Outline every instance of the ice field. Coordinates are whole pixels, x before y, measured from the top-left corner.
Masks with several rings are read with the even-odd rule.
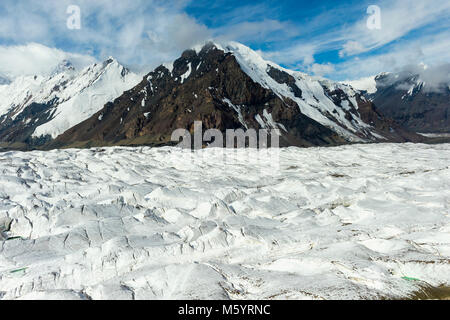
[[[174,148],[117,148],[0,153],[0,299],[357,299],[408,298],[425,287],[450,286],[450,145],[378,144],[306,149],[290,148],[280,150],[275,167],[270,156],[263,155],[259,161],[249,161],[254,155],[266,151],[246,150],[224,150],[227,156],[236,155],[233,161],[225,161],[218,150],[186,151]]]

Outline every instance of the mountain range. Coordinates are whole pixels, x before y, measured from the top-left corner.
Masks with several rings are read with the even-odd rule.
[[[219,43],[210,42],[202,46],[187,50],[175,61],[162,65],[143,77],[129,71],[113,58],[78,71],[66,60],[49,76],[19,77],[9,84],[0,85],[0,146],[6,148],[26,149],[35,148],[51,149],[56,148],[126,145],[149,145],[154,146],[171,145],[171,135],[174,130],[182,128],[193,131],[194,121],[202,120],[204,130],[215,128],[224,131],[228,129],[272,128],[281,130],[281,146],[321,146],[360,142],[423,142],[426,138],[405,127],[405,123],[392,120],[387,109],[378,96],[348,85],[286,69],[261,57],[258,53],[243,45],[235,42]],[[376,90],[380,94],[385,90]]]

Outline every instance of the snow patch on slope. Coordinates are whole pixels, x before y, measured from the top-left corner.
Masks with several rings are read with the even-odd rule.
[[[191,75],[192,69],[192,64],[190,63],[188,63],[188,69],[186,73],[182,75],[181,76],[181,83],[185,83],[183,82]]]
[[[237,106],[232,103],[228,98],[224,98],[223,101],[224,102],[238,114],[238,118],[241,124],[247,129],[248,129],[248,125],[246,124],[242,114],[241,107],[242,106]]]

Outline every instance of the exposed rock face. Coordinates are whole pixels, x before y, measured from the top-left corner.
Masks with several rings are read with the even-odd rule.
[[[432,133],[450,133],[450,90],[448,86],[440,88],[442,90],[427,90],[427,84],[421,81],[417,75],[404,76],[395,74],[383,74],[375,78],[377,83],[377,92],[371,96],[371,98],[380,111],[387,116],[393,119],[401,125],[410,130],[415,132]]]
[[[281,146],[305,146],[334,145],[354,141],[419,141],[420,137],[407,132],[377,112],[373,104],[347,86],[306,78],[302,75],[294,73],[270,63],[256,65],[246,64],[239,52],[232,51],[211,43],[198,50],[188,50],[171,65],[161,66],[149,74],[134,88],[128,91],[87,120],[72,128],[50,143],[48,147],[82,147],[116,145],[170,145],[172,132],[177,129],[183,128],[193,132],[194,121],[202,121],[204,130],[215,128],[225,132],[226,129],[279,129],[282,134],[280,141]],[[264,79],[259,81],[252,72],[263,73]],[[327,107],[322,109],[322,102]]]
[[[0,134],[0,139],[3,144],[14,147],[26,149],[44,145],[52,139],[48,136],[43,136],[39,138],[33,138],[32,135],[38,126],[42,125],[51,120],[52,115],[51,111],[56,101],[57,100],[52,100],[46,103],[31,103],[21,113],[10,113],[1,117]]]

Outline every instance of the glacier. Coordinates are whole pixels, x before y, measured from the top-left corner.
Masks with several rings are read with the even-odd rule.
[[[410,144],[378,144],[305,149],[289,148],[277,150],[278,169],[259,161],[251,163],[247,158],[259,153],[276,151],[204,149],[192,152],[176,148],[120,147],[90,149],[0,153],[0,299],[359,299],[408,298],[425,287],[450,286],[450,144],[432,145]],[[234,157],[232,162],[223,161],[223,154]]]

